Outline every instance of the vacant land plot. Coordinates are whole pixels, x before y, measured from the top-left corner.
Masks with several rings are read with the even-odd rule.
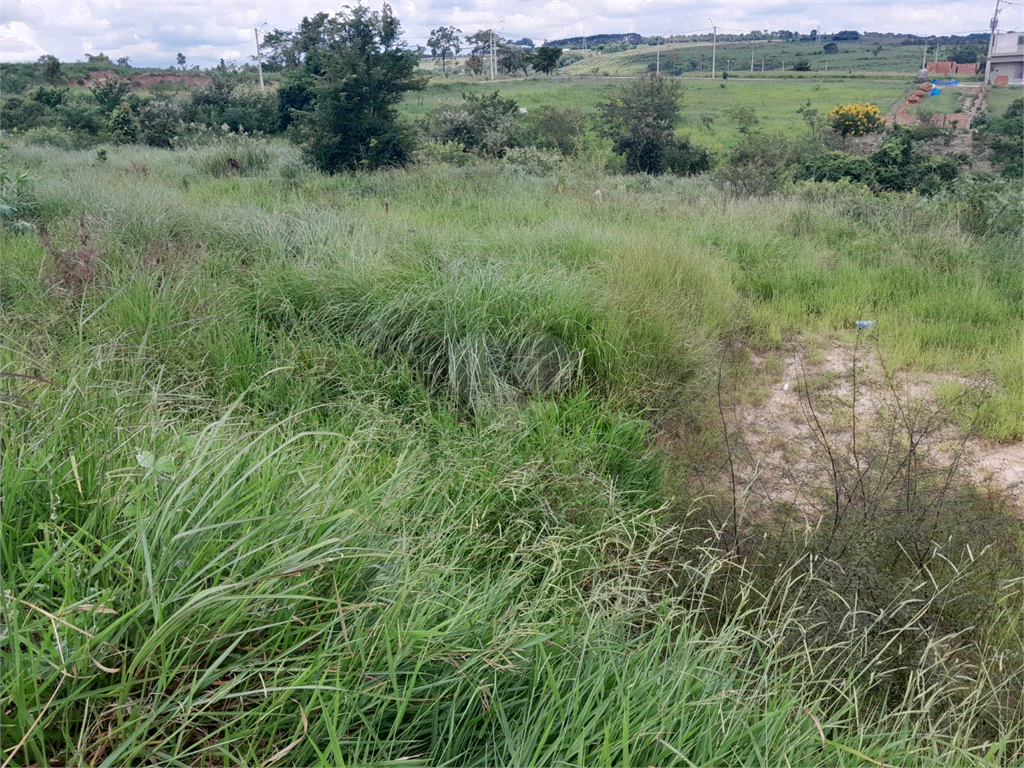
[[[925,405],[944,404],[952,440],[976,433],[1006,444],[1022,437],[1020,228],[976,229],[958,200],[872,192],[850,183],[801,184],[760,199],[728,195],[710,174],[689,178],[609,175],[602,159],[496,160],[328,176],[308,170],[294,145],[236,136],[222,144],[177,151],[110,146],[102,153],[13,144],[4,166],[27,174],[17,205],[28,223],[5,232],[0,288],[2,419],[2,752],[10,765],[392,765],[406,763],[476,765],[1020,765],[1020,530],[1001,489],[984,486],[914,437],[930,421],[923,405],[850,451],[836,441],[817,522],[787,498],[745,517],[733,414],[771,398],[762,360],[784,373],[794,344],[849,349],[867,334],[888,365],[928,387]],[[758,103],[755,88],[694,88],[696,110]],[[806,91],[764,111],[781,128]],[[553,99],[559,90],[523,83],[522,101]],[[844,84],[822,84],[821,104],[850,99]],[[826,380],[807,391],[842,397]]]
[[[803,118],[797,110],[808,105],[824,114],[837,105],[859,101],[877,104],[884,114],[890,113],[913,88],[912,84],[887,80],[852,80],[838,79],[722,82],[682,77],[685,89],[679,130],[689,134],[696,143],[714,150],[734,146],[741,137],[739,122],[732,115],[738,109],[750,109],[764,131],[782,133],[807,132]],[[461,101],[463,92],[477,95],[499,90],[503,96],[514,98],[520,106],[533,110],[543,107],[575,107],[589,115],[595,115],[597,103],[609,99],[622,81],[597,78],[541,77],[495,83],[448,82],[438,77],[424,91],[413,95],[402,104],[402,111],[411,117],[421,116],[444,101]]]

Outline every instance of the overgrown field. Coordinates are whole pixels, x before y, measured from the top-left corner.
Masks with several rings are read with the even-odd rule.
[[[38,232],[4,232],[0,287],[2,418],[2,748],[5,765],[335,765],[1018,765],[1022,757],[1020,529],[996,492],[970,489],[971,520],[952,518],[924,475],[909,478],[929,517],[922,551],[901,553],[888,527],[856,526],[849,542],[867,586],[837,579],[834,564],[787,546],[750,551],[726,536],[728,501],[701,490],[660,432],[671,422],[709,465],[723,459],[717,393],[743,384],[736,352],[778,349],[795,338],[852,341],[864,317],[891,367],[946,372],[987,384],[986,397],[972,402],[974,425],[992,439],[1020,440],[1022,419],[1020,230],[978,228],[980,199],[871,193],[850,183],[801,184],[773,197],[733,198],[711,177],[607,176],[602,160],[509,159],[334,176],[308,171],[290,144],[245,141],[184,151],[113,147],[103,155],[13,144],[8,164],[29,174],[20,209]]]
[[[908,82],[877,80],[821,80],[811,84],[799,80],[785,81],[730,81],[726,83],[683,77],[682,82],[685,88],[681,119],[675,127],[690,136],[694,143],[716,151],[732,147],[744,137],[733,114],[738,109],[751,109],[758,122],[758,128],[771,133],[802,134],[807,130],[799,109],[808,105],[824,115],[837,104],[864,102],[877,104],[885,115],[889,113],[914,89]],[[407,98],[401,105],[402,112],[411,117],[421,117],[442,102],[461,102],[463,93],[481,95],[500,89],[502,96],[514,98],[519,105],[533,111],[543,107],[575,108],[589,116],[595,116],[598,103],[610,99],[621,85],[621,81],[596,78],[537,77],[527,80],[490,83],[447,81],[436,77],[426,89]]]

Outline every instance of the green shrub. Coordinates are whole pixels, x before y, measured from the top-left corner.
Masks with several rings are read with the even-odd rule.
[[[69,151],[88,149],[101,142],[101,138],[83,131],[70,131],[63,129],[45,126],[41,126],[25,132],[23,139],[27,144],[35,146],[50,146]]]
[[[181,110],[177,105],[166,101],[155,101],[143,108],[138,115],[141,136],[143,141],[150,146],[165,148],[173,148],[176,138],[181,128]]]
[[[499,157],[509,149],[521,144],[523,131],[515,116],[517,112],[516,100],[502,97],[497,90],[489,94],[479,94],[463,93],[463,103],[444,103],[429,112],[424,121],[425,134],[433,141],[441,143],[455,142],[463,145],[470,151],[486,156]]]
[[[563,162],[562,154],[530,146],[513,148],[505,154],[506,171],[517,170],[528,175],[541,176],[546,176],[561,166]]]
[[[140,130],[139,123],[128,103],[121,103],[114,108],[107,122],[107,130],[115,141],[119,143],[134,143],[139,140]]]
[[[37,127],[46,121],[48,111],[44,104],[18,96],[13,96],[4,100],[0,114],[4,130],[18,129],[22,131]]]
[[[420,144],[415,153],[415,159],[419,162],[458,166],[474,165],[479,161],[477,156],[467,151],[465,146],[458,142],[441,142],[429,140]]]
[[[773,194],[784,188],[791,178],[792,148],[784,136],[752,133],[747,135],[728,157],[727,162],[716,169],[716,176],[730,194],[741,196],[761,196]]]
[[[234,131],[242,130],[248,132],[275,133],[279,128],[278,106],[277,97],[272,92],[263,92],[253,86],[241,86],[234,89],[229,103],[221,114],[221,124],[226,124]]]
[[[52,108],[58,107],[68,101],[70,96],[70,89],[54,87],[40,86],[34,93],[32,97],[35,101]]]
[[[568,156],[576,154],[581,147],[586,130],[586,119],[582,111],[575,107],[562,108],[546,106],[532,112],[529,120],[534,136],[534,143],[541,148],[556,149],[564,155]]]
[[[57,116],[59,124],[71,131],[81,131],[95,136],[103,128],[105,123],[104,116],[96,106],[76,101],[63,103],[57,110]]]
[[[855,156],[840,152],[830,152],[809,159],[795,176],[799,180],[828,181],[835,182],[844,179],[870,184],[874,179],[874,167],[869,158],[861,156]]]
[[[5,64],[0,69],[0,93],[14,95],[23,93],[31,83],[33,79],[32,66],[23,64]]]
[[[94,85],[90,89],[97,103],[104,114],[110,114],[128,95],[131,91],[131,83],[116,77],[110,77]]]

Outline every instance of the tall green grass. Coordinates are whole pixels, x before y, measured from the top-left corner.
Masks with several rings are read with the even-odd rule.
[[[251,764],[658,764],[1013,765],[1020,757],[1018,582],[1007,573],[968,653],[950,632],[912,619],[925,605],[909,583],[880,616],[849,606],[839,627],[823,624],[819,601],[843,601],[799,562],[769,583],[719,549],[687,499],[670,500],[674,464],[654,448],[654,425],[671,417],[699,428],[708,418],[722,344],[777,345],[797,334],[841,337],[868,310],[878,319],[881,344],[901,362],[970,375],[996,370],[998,392],[989,434],[1019,437],[1019,389],[1010,360],[1018,360],[1020,293],[1010,236],[973,236],[945,211],[909,198],[875,199],[839,185],[756,202],[728,199],[709,181],[610,177],[591,165],[565,166],[550,176],[523,176],[496,162],[469,169],[431,167],[328,179],[301,169],[292,149],[268,143],[268,162],[250,176],[220,176],[204,165],[209,149],[171,153],[115,148],[102,165],[91,154],[16,147],[16,161],[33,176],[31,212],[48,237],[5,234],[0,286],[2,421],[2,752],[9,764]]]

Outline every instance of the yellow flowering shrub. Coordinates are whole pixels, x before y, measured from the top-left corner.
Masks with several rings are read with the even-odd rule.
[[[828,120],[831,130],[843,136],[860,136],[875,132],[881,132],[885,127],[885,122],[877,105],[859,103],[853,104],[848,104],[835,107],[828,113]]]

